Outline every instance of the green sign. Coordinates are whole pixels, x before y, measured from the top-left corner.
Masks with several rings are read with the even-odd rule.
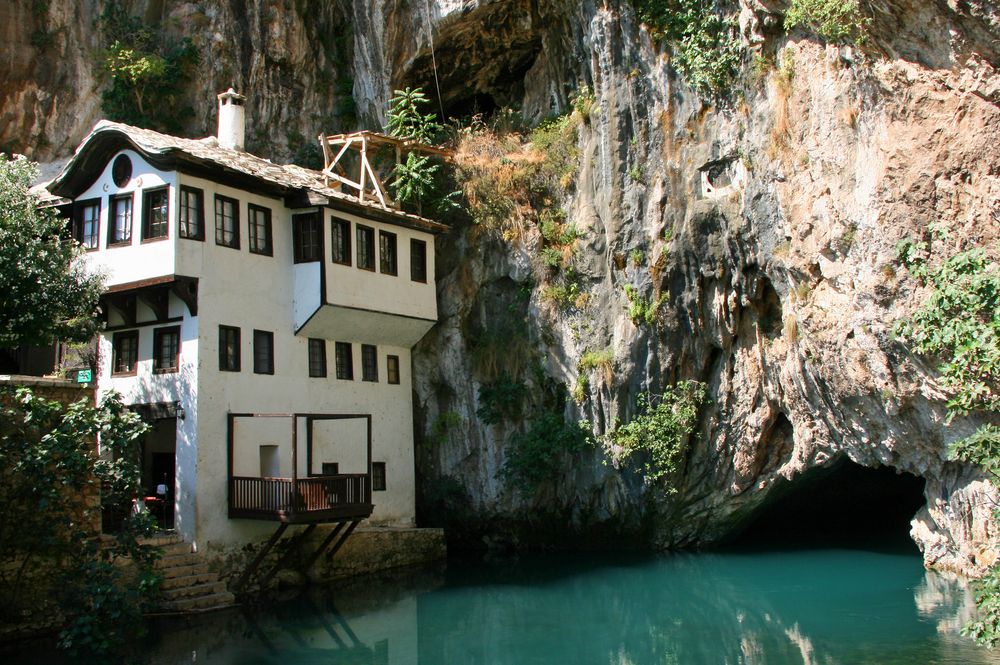
[[[88,383],[92,382],[92,372],[91,368],[86,370],[78,370],[76,378],[76,383]]]

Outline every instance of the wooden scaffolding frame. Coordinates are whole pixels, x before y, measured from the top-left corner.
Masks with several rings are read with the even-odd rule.
[[[360,201],[375,200],[385,210],[401,210],[400,206],[390,199],[382,179],[373,167],[369,155],[384,146],[390,146],[394,152],[396,165],[401,163],[404,155],[413,152],[439,156],[445,159],[450,159],[452,155],[449,151],[424,144],[412,139],[403,139],[369,131],[361,131],[329,136],[322,134],[318,137],[323,151],[324,161],[323,175],[325,185],[329,187],[331,181],[347,187]],[[342,163],[342,158],[352,150],[359,154],[359,165],[357,178],[351,180]]]

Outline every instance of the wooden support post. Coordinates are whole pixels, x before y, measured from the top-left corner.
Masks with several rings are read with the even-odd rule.
[[[362,136],[361,141],[360,158],[361,164],[359,199],[360,202],[364,202],[365,198],[366,171],[367,159],[367,140]]]
[[[260,580],[259,587],[264,588],[267,584],[277,573],[285,562],[299,549],[306,539],[316,528],[317,524],[311,524],[299,534],[295,538],[286,551],[265,576]]]
[[[238,592],[243,590],[252,575],[270,551],[278,541],[289,525],[286,523],[281,523],[277,529],[234,585],[233,589]]]
[[[308,571],[323,552],[329,545],[339,534],[343,530],[346,525],[346,522],[339,522],[335,528],[329,533],[316,550],[307,560],[304,565],[304,571]]]

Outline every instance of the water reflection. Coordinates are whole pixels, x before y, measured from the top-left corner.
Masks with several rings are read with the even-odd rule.
[[[868,663],[1000,663],[1000,656],[978,648],[956,632],[971,614],[972,596],[960,580],[923,571],[919,556],[829,550],[777,553],[680,555],[650,559],[624,555],[578,556],[564,554],[487,564],[451,564],[446,574],[412,574],[320,590],[287,602],[271,604],[250,615],[229,612],[162,626],[147,652],[153,665],[175,665],[180,663],[382,665],[581,663],[628,665],[723,663],[754,665],[790,663],[813,665]]]

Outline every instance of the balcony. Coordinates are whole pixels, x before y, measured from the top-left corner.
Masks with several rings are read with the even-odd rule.
[[[304,478],[270,478],[237,476],[230,479],[229,503],[229,517],[275,521],[291,524],[300,524],[368,518],[372,514],[371,481],[369,474],[342,474]]]

